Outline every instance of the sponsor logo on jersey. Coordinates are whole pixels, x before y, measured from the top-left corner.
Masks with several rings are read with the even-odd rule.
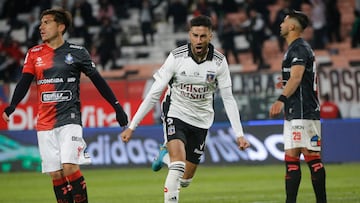
[[[43,92],[41,95],[41,99],[43,103],[56,102],[60,102],[67,101],[71,100],[72,96],[72,95],[71,91],[67,90],[65,91],[61,91]]]
[[[35,66],[44,66],[45,64],[42,59],[41,57],[37,57],[36,59]]]
[[[71,78],[67,78],[67,82],[75,82],[76,80],[76,78],[74,77],[69,77]]]
[[[31,52],[37,52],[41,50],[42,50],[43,47],[41,45],[40,47],[36,47],[32,49],[31,48]]]
[[[47,84],[63,83],[64,82],[63,78],[50,78],[46,79],[38,80],[37,83],[38,85]]]
[[[206,86],[195,85],[191,84],[181,84],[179,88],[180,90],[181,95],[188,98],[193,99],[204,99],[208,93],[209,91],[210,93],[210,88]]]
[[[70,65],[71,64],[75,61],[74,60],[73,56],[69,53],[65,56],[65,63]]]
[[[292,130],[304,130],[304,126],[300,125],[294,125],[293,127],[292,125]]]

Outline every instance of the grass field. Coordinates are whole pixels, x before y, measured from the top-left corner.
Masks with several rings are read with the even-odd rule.
[[[230,166],[222,166],[212,167],[200,165],[195,178],[189,188],[182,189],[180,195],[180,203],[271,203],[284,202],[284,165]],[[92,169],[82,170],[87,182],[89,201],[92,203],[159,203],[163,202],[163,183],[168,170],[164,169],[158,172],[152,172],[150,168],[139,168],[125,169]],[[46,175],[36,172],[25,172],[21,173],[4,173],[0,174],[0,203],[49,203],[56,202],[54,196],[50,178]],[[360,163],[354,163],[350,164],[326,164],[327,178],[327,183],[328,203],[360,203]],[[298,200],[299,203],[311,203],[316,201],[314,196],[307,166],[302,162],[302,180],[299,191]]]

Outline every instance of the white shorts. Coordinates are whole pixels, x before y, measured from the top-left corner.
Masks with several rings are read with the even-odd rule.
[[[319,120],[309,120],[295,119],[290,121],[285,120],[284,125],[284,146],[285,150],[289,149],[300,148],[306,148],[313,151],[321,151],[321,125]]]
[[[64,163],[81,164],[90,164],[91,160],[86,150],[86,144],[83,138],[83,133],[81,125],[71,124],[63,126],[46,131],[37,131],[38,142],[40,154],[42,161],[42,172],[45,173],[61,170]]]

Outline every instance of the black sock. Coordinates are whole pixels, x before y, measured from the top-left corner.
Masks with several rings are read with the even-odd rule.
[[[71,192],[68,189],[68,184],[65,178],[61,178],[63,179],[53,180],[53,187],[54,191],[57,201],[57,203],[73,203],[73,200]]]
[[[313,187],[316,197],[316,202],[319,203],[325,203],[327,202],[326,193],[326,189],[325,185],[326,175],[325,169],[321,160],[320,156],[306,156],[305,159],[308,165],[311,172],[311,178]]]
[[[297,198],[298,191],[301,179],[301,173],[300,162],[299,158],[291,157],[286,155],[285,157],[286,171],[285,181],[286,193],[286,203],[295,203]]]
[[[84,178],[81,173],[80,170],[71,175],[66,177],[69,182],[69,184],[71,188],[71,193],[75,203],[88,203],[88,201],[86,185]]]

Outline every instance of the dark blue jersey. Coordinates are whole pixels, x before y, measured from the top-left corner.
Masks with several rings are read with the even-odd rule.
[[[282,64],[282,71],[283,85],[285,86],[290,77],[291,68],[295,65],[301,65],[305,67],[305,70],[301,82],[299,86],[294,93],[290,96],[285,104],[285,120],[300,119],[320,120],[320,113],[319,102],[317,92],[317,77],[315,60],[315,56],[310,46],[306,41],[301,38],[298,38],[290,44],[287,51],[284,56]]]

